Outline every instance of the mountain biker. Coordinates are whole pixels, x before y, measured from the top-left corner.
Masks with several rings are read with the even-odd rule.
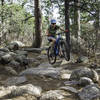
[[[61,29],[59,30],[66,32],[69,30],[64,30],[57,25],[56,26],[56,21],[57,20],[53,19],[52,18],[51,23],[48,28],[46,33],[48,37],[48,39],[51,43],[51,46],[55,46],[54,45],[56,41],[56,34],[57,30]]]

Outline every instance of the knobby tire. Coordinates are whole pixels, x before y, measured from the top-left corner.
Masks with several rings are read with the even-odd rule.
[[[54,64],[56,61],[56,54],[54,53],[54,49],[51,48],[53,47],[49,47],[47,52],[48,58],[50,64]]]
[[[61,41],[60,46],[61,49],[60,49],[62,53],[62,55],[65,59],[67,61],[71,60],[70,59],[70,54],[68,45],[65,41]]]

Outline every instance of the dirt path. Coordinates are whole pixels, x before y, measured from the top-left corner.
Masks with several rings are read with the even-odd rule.
[[[45,77],[41,76],[42,77],[38,76],[28,76],[27,74],[26,78],[27,76],[27,82],[26,82],[22,85],[26,84],[30,84],[28,83],[32,84],[42,87],[43,91],[55,90],[64,85],[64,81],[65,81],[67,80],[54,79],[49,77]],[[63,67],[61,68],[67,69],[72,71],[73,70],[80,67],[85,67],[88,65],[84,64],[69,63],[61,65],[60,64],[62,63],[59,63],[59,60],[56,64],[58,63],[58,64],[57,66],[55,65],[55,67]],[[6,79],[13,76],[14,75],[9,74],[4,70],[4,66],[2,65],[0,65],[0,86],[1,86],[5,85],[3,84]],[[12,98],[9,100],[37,100],[35,99],[31,99],[31,98],[30,96],[24,97],[26,96],[18,96],[20,97],[16,97],[12,99]],[[65,100],[78,100],[78,98],[73,94],[69,94],[68,97],[67,95]],[[39,54],[29,53],[28,57],[34,58],[38,58],[36,57],[39,56]],[[48,60],[46,59],[42,59],[44,60],[40,60],[39,59],[40,63],[45,62]],[[3,99],[6,100],[7,100],[7,98]],[[31,64],[31,66],[33,65],[35,64]]]

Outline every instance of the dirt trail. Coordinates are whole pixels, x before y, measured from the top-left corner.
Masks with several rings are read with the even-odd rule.
[[[54,79],[49,77],[45,77],[41,76],[42,77],[36,76],[28,76],[27,74],[26,78],[27,76],[27,82],[23,83],[25,84],[29,83],[42,87],[43,91],[54,90],[64,85],[64,81],[65,81],[67,80]],[[82,66],[85,67],[88,65],[84,64],[79,63],[81,64],[71,63],[73,62],[69,63],[68,63],[64,65],[60,65],[59,61],[58,61],[55,65],[55,67],[59,67],[63,67],[64,69],[73,70]],[[4,68],[6,66],[0,65],[0,86],[3,86],[4,85],[4,81],[8,78],[14,76],[10,74],[5,71]],[[11,98],[9,99],[12,100],[35,100],[37,99],[32,99],[32,97],[28,95],[29,96],[23,96],[25,95],[17,97]],[[70,95],[66,96],[66,100],[78,100],[78,98],[73,94],[68,94]],[[39,56],[39,54],[31,53],[29,53],[28,57],[35,58],[38,56]],[[45,62],[48,60],[46,59],[42,59],[44,60],[40,60],[39,59],[40,63]],[[34,65],[34,64],[29,65],[32,66],[36,67]],[[7,100],[7,98],[6,98],[2,100]],[[58,65],[56,66],[56,65],[58,62]],[[20,69],[23,70],[23,69],[24,68]]]

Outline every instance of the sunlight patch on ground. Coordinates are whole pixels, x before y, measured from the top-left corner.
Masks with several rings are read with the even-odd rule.
[[[70,63],[72,61],[69,61],[63,60],[61,64],[62,65],[64,65]]]

